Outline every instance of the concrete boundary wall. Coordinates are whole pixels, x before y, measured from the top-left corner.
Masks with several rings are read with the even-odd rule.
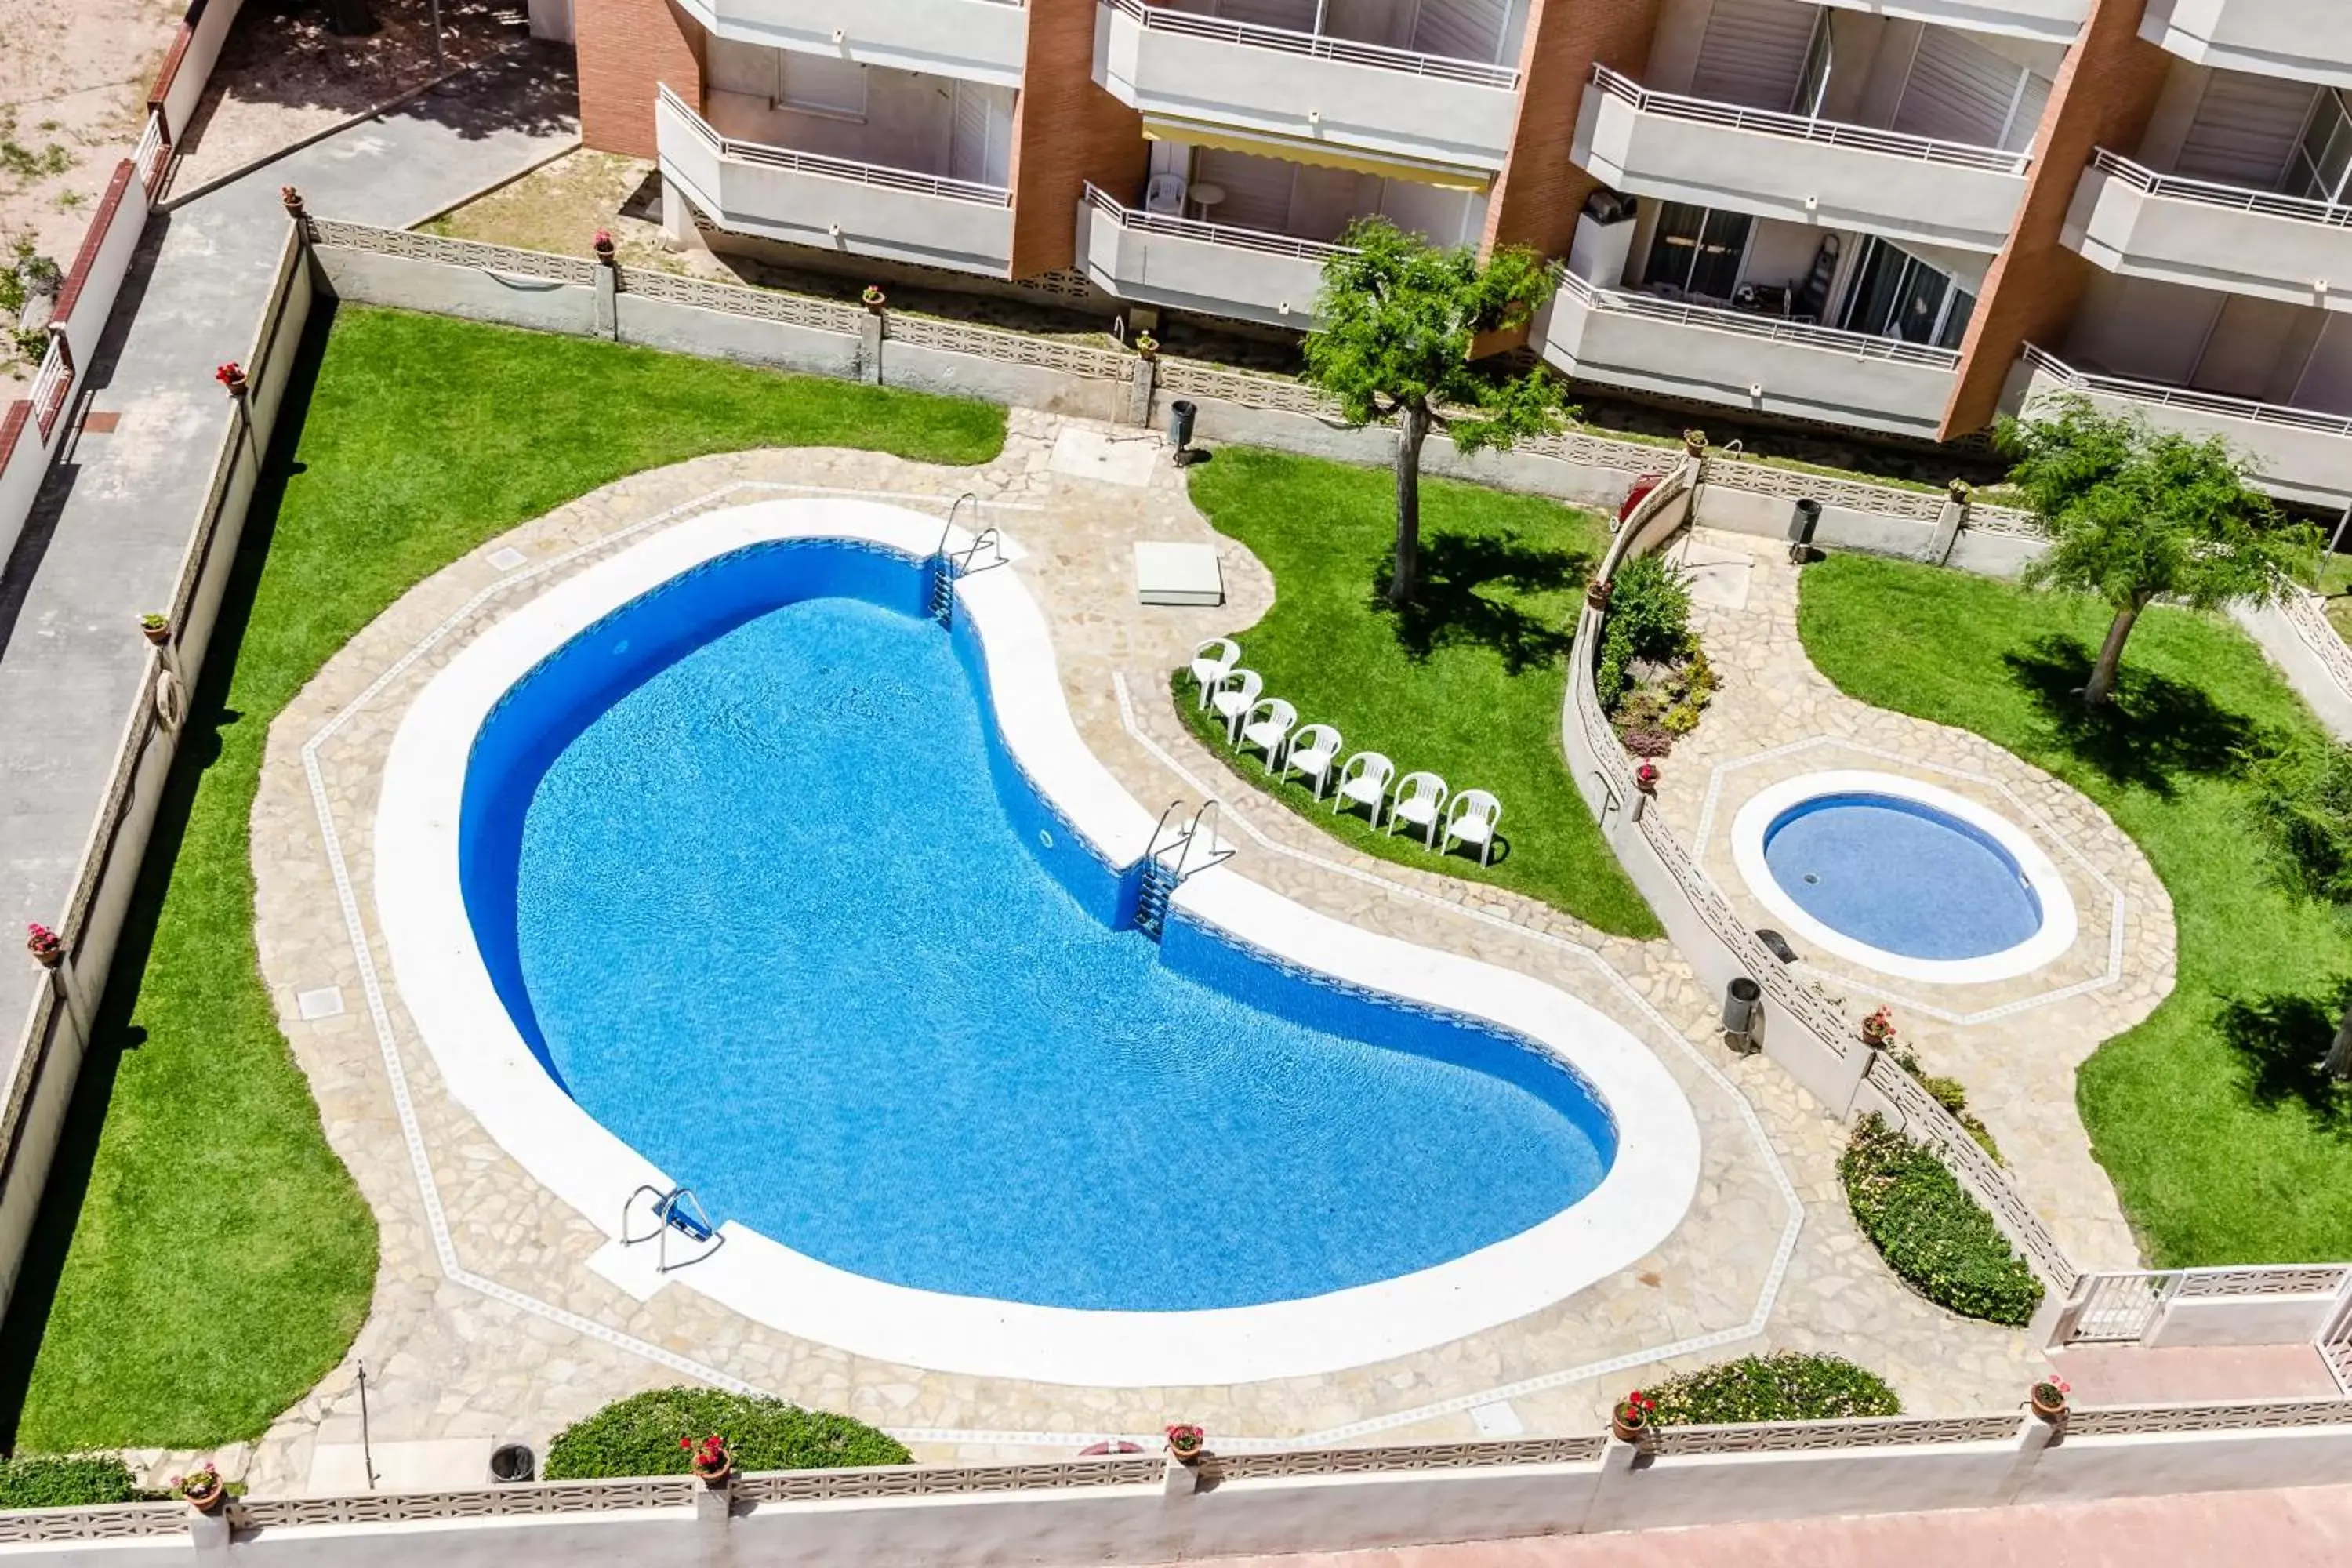
[[[310,278],[289,232],[257,336],[244,362],[250,382],[243,417],[232,424],[180,572],[173,603],[157,608],[173,623],[170,643],[150,652],[144,689],[150,697],[129,714],[109,788],[83,855],[79,882],[59,927],[69,957],[36,997],[16,1044],[0,1103],[0,1313],[12,1295],[100,999],[174,755],[190,694],[211,638],[226,584],[313,297]]]

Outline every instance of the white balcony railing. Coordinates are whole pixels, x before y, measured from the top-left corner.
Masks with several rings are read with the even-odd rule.
[[[2030,154],[1911,135],[1781,112],[1751,109],[1687,96],[1651,90],[1606,66],[1595,66],[1592,80],[1602,91],[1631,105],[1641,113],[1923,162],[2021,176],[2030,164]]]
[[[2352,416],[2304,409],[2196,390],[2080,371],[2029,343],[2022,352],[2030,366],[2071,389],[2091,395],[2103,395],[2189,412],[2246,421],[2259,425],[2303,430],[2328,436],[2352,437]]]
[[[1601,289],[1567,270],[1554,267],[1559,290],[1592,310],[1620,313],[1830,352],[1852,358],[1912,364],[1944,370],[1957,369],[1959,356],[1955,350],[1798,322],[1780,318],[1717,307],[1667,300],[1634,292]]]
[[[1006,187],[950,178],[845,159],[813,154],[722,135],[665,84],[658,89],[660,102],[673,110],[680,121],[722,159],[860,184],[877,189],[944,198],[992,206],[1008,206],[1011,194]]]
[[[2255,215],[2352,229],[2352,204],[2328,202],[2156,172],[2106,150],[2099,148],[2093,156],[2092,167],[2151,195]]]
[[[1109,7],[1137,22],[1148,31],[1201,38],[1434,79],[1513,90],[1518,86],[1519,73],[1515,68],[1413,51],[1152,6],[1137,0],[1104,0]]]
[[[1106,216],[1124,229],[1238,248],[1319,264],[1332,256],[1350,253],[1351,247],[1264,231],[1169,215],[1154,214],[1122,205],[1089,182],[1085,187],[1085,198],[1090,208]]]

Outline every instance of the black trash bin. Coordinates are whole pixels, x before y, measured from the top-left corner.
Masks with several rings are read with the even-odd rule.
[[[1181,454],[1190,445],[1194,428],[1197,411],[1195,404],[1188,400],[1179,399],[1170,403],[1169,437],[1178,454]]]
[[[495,1484],[516,1484],[532,1481],[535,1478],[536,1465],[534,1451],[527,1445],[510,1442],[499,1445],[494,1449],[489,1461],[490,1480]]]
[[[1809,498],[1796,501],[1789,530],[1790,557],[1792,562],[1802,563],[1808,557],[1822,514],[1822,502]]]
[[[1740,975],[1730,981],[1727,987],[1720,1016],[1724,1032],[1734,1047],[1745,1050],[1752,1044],[1755,1020],[1760,1006],[1760,986],[1751,979]]]

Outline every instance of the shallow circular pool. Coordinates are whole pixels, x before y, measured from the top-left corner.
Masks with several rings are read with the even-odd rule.
[[[2072,902],[2052,862],[2022,831],[1988,808],[1954,793],[1888,773],[1848,772],[1808,775],[1765,789],[1743,808],[1734,827],[1735,858],[1752,891],[1813,946],[1888,973],[1942,984],[2007,978],[2041,965],[2073,942],[2075,923]]]

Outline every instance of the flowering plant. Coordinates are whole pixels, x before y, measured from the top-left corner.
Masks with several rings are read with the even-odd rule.
[[[1620,1425],[1630,1429],[1637,1429],[1646,1425],[1657,1410],[1655,1401],[1639,1389],[1631,1392],[1617,1403],[1613,1411],[1614,1419]]]
[[[217,1496],[224,1487],[215,1464],[208,1461],[200,1469],[172,1479],[171,1489],[184,1500],[195,1503],[202,1503]]]
[[[1181,1458],[1188,1458],[1198,1455],[1202,1451],[1205,1442],[1205,1430],[1196,1424],[1179,1423],[1166,1426],[1165,1431],[1170,1451]]]
[[[861,292],[860,299],[862,303],[870,310],[878,310],[887,302],[887,294],[878,285],[869,284],[865,287]]]
[[[1882,1005],[1864,1019],[1861,1027],[1862,1037],[1865,1043],[1874,1047],[1885,1048],[1891,1047],[1896,1038],[1896,1032],[1892,1023],[1890,1011],[1887,1006]]]
[[[1155,355],[1160,347],[1159,340],[1150,331],[1139,331],[1131,341],[1131,346],[1139,356],[1148,359]]]
[[[679,1438],[679,1447],[688,1453],[691,1468],[698,1473],[717,1473],[727,1468],[730,1458],[722,1435],[712,1433],[698,1440],[690,1436]]]
[[[2063,1379],[2048,1379],[2036,1382],[2032,1386],[2032,1394],[2034,1404],[2050,1407],[2063,1407],[2071,1392],[2071,1385]]]
[[[225,386],[234,390],[245,383],[247,374],[236,361],[225,363],[217,366],[215,373],[215,380]]]
[[[600,251],[610,250],[614,244],[610,230],[599,229],[593,234],[593,246]]]
[[[1653,761],[1644,760],[1633,770],[1637,787],[1647,793],[1654,793],[1661,776],[1660,771]]]
[[[52,930],[37,922],[28,922],[26,944],[28,952],[38,961],[46,965],[53,964],[63,956],[64,946],[61,937]]]

